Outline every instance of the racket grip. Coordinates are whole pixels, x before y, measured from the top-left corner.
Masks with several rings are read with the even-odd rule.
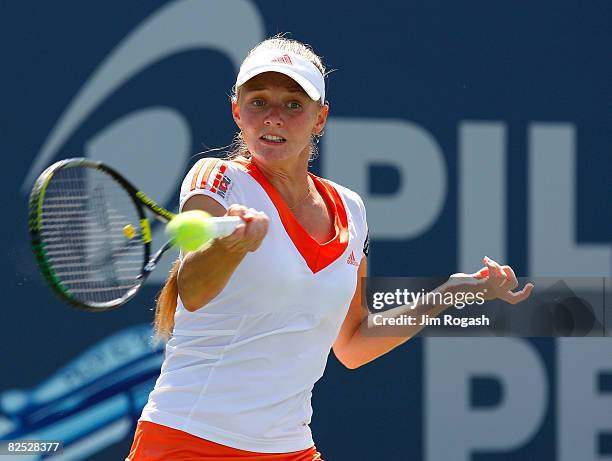
[[[238,216],[225,216],[223,217],[219,217],[209,218],[208,220],[210,224],[211,233],[216,237],[220,238],[225,237],[233,233],[235,229],[243,220]]]

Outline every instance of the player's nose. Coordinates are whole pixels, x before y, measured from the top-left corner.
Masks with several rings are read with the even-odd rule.
[[[279,127],[283,125],[283,120],[279,108],[271,107],[265,115],[264,122],[265,126],[272,126]]]

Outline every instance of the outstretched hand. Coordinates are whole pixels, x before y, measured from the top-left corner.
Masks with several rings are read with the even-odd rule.
[[[511,304],[516,304],[525,300],[529,297],[534,287],[533,283],[527,283],[520,291],[512,291],[518,288],[519,284],[515,274],[510,266],[501,266],[493,260],[485,256],[483,259],[485,266],[479,271],[473,274],[457,273],[452,275],[450,281],[454,291],[477,291],[483,293],[485,300],[501,299]]]

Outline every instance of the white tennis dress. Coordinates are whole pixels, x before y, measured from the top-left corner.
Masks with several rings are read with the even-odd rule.
[[[356,286],[358,265],[367,247],[367,227],[364,205],[358,194],[331,182],[311,175],[317,187],[334,213],[336,233],[334,239],[320,245],[302,229],[279,194],[254,165],[248,162],[201,159],[193,167],[183,181],[180,198],[181,207],[192,195],[201,194],[212,197],[226,208],[235,203],[266,212],[270,219],[268,233],[257,251],[248,253],[220,294],[202,308],[194,312],[186,311],[179,298],[173,335],[167,345],[161,372],[140,419],[168,426],[233,448],[264,453],[278,453],[302,450],[314,445],[309,425],[311,417],[311,392],[315,383],[323,374],[328,355],[345,317]]]

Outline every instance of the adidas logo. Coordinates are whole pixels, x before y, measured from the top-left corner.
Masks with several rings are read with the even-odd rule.
[[[347,264],[349,264],[357,267],[359,266],[359,262],[356,259],[353,251],[352,250],[348,258],[347,259]]]
[[[290,65],[294,65],[293,64],[289,56],[290,55],[285,54],[285,55],[280,56],[273,59],[272,60],[271,62],[277,62]]]

